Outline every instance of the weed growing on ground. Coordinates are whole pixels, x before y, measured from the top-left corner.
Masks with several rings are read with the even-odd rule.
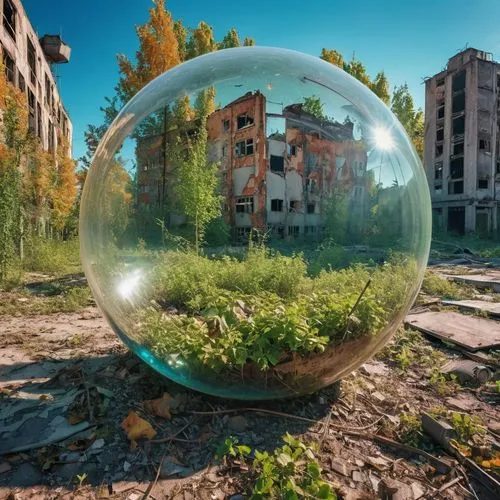
[[[288,499],[309,498],[335,500],[337,497],[332,487],[322,479],[322,469],[315,455],[317,448],[314,444],[308,445],[287,433],[282,438],[285,444],[270,453],[266,451],[262,452],[255,449],[251,466],[246,474],[251,491],[250,500],[273,499]],[[227,461],[231,462],[235,458],[244,463],[251,453],[251,449],[247,446],[237,444],[236,438],[227,438],[220,450]]]
[[[23,263],[23,269],[26,271],[48,273],[60,275],[81,272],[79,249],[79,241],[77,238],[64,241],[60,240],[54,240],[38,237],[32,237],[25,243],[25,253]]]
[[[402,413],[400,416],[400,424],[399,435],[401,442],[405,443],[414,447],[418,447],[420,443],[422,436],[422,425],[420,417],[409,413]]]
[[[474,293],[474,289],[466,285],[458,284],[431,271],[427,269],[422,286],[422,291],[431,296],[454,300],[469,299],[473,297]]]

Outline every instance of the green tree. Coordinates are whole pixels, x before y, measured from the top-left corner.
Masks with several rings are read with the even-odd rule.
[[[351,60],[345,67],[345,69],[349,74],[357,79],[367,87],[371,88],[371,81],[365,67],[362,62],[358,60],[353,56]]]
[[[243,45],[246,46],[255,46],[256,44],[254,39],[249,37],[245,37]]]
[[[208,161],[208,142],[206,117],[202,117],[195,139],[187,139],[187,151],[181,144],[185,141],[180,141],[174,153],[174,159],[176,167],[176,179],[175,190],[182,207],[183,211],[194,230],[195,247],[198,253],[201,244],[204,240],[204,236],[207,225],[214,219],[220,216],[222,197],[217,193],[218,181],[217,175],[218,169],[218,163]]]
[[[184,27],[183,23],[180,19],[174,22],[174,33],[177,41],[178,49],[179,56],[181,61],[185,61],[187,57],[187,41],[188,31],[186,27]]]
[[[371,85],[371,89],[386,105],[390,105],[390,101],[391,99],[388,79],[383,71],[380,71],[376,76]]]
[[[323,107],[325,106],[321,102],[319,97],[313,96],[304,98],[302,109],[308,113],[309,113],[322,120],[326,118],[323,112]]]
[[[423,152],[424,116],[422,110],[416,109],[413,98],[409,91],[407,83],[405,84],[394,88],[394,90],[392,98],[391,109],[405,129],[408,134],[421,158],[423,157]]]
[[[349,213],[348,209],[349,205],[349,195],[348,191],[340,187],[335,187],[326,199],[323,200],[323,210],[325,225],[325,231],[327,236],[333,241],[338,244],[342,244],[346,242],[348,227]]]
[[[220,43],[218,44],[218,48],[221,49],[240,47],[241,45],[238,34],[237,30],[235,28],[231,28]]]

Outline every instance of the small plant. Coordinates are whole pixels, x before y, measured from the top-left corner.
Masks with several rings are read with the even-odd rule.
[[[495,382],[496,390],[497,393],[500,393],[500,380],[496,380]]]
[[[224,440],[224,442],[219,445],[216,451],[216,458],[221,459],[228,457],[239,460],[241,462],[245,462],[245,459],[249,456],[251,452],[251,448],[246,445],[242,445],[238,444],[238,438],[231,436]]]
[[[442,277],[427,269],[422,286],[422,290],[429,295],[439,297],[456,300],[472,298],[473,294],[473,289],[465,285],[460,285],[447,279]]]
[[[250,500],[273,499],[288,499],[292,500],[302,498],[335,500],[337,496],[331,486],[321,478],[322,470],[315,456],[316,446],[306,444],[287,433],[282,438],[285,444],[277,449],[271,454],[266,451],[262,452],[255,450],[252,466],[248,473],[253,484]],[[233,437],[229,437],[219,446],[216,455],[227,460],[235,459],[244,463],[249,457],[251,453],[250,447],[238,444],[238,440]]]
[[[448,396],[454,393],[457,388],[456,377],[452,375],[451,380],[447,379],[438,366],[434,366],[431,371],[430,375],[429,382],[431,386],[439,395],[444,396]]]
[[[77,474],[75,477],[75,483],[77,483],[78,488],[81,488],[86,480],[88,476],[88,474],[87,473],[83,473],[81,474]]]
[[[455,412],[451,412],[451,423],[457,434],[459,441],[466,444],[475,436],[479,436],[480,437],[485,435],[486,431],[482,424],[481,420],[476,416]]]
[[[418,447],[422,436],[422,428],[421,419],[417,416],[412,414],[406,413],[402,413],[400,416],[400,440],[405,443],[414,447]]]

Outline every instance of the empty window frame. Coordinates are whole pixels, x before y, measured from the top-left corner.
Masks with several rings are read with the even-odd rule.
[[[455,156],[464,154],[464,143],[462,140],[461,142],[457,142],[453,144],[453,155]]]
[[[465,89],[466,83],[466,72],[467,71],[463,70],[458,72],[453,75],[452,82],[452,88],[453,92],[461,91],[461,90]]]
[[[300,227],[298,226],[288,226],[288,235],[294,237],[298,236],[300,233]]]
[[[254,201],[253,197],[237,197],[235,203],[235,209],[236,213],[253,213],[254,211]]]
[[[442,156],[443,152],[443,144],[436,144],[435,151],[435,156],[438,157]]]
[[[459,135],[464,134],[465,130],[465,114],[454,119],[453,120],[453,135]]]
[[[15,6],[11,0],[3,0],[3,26],[6,31],[9,35],[15,42],[16,39],[16,16],[17,12]]]
[[[18,73],[18,87],[21,92],[25,93],[26,89],[26,84],[24,76],[19,72]]]
[[[443,162],[438,162],[434,164],[434,179],[437,180],[442,180],[443,178]]]
[[[32,134],[36,134],[36,101],[35,96],[32,91],[28,88],[28,107],[29,111],[28,120],[29,130]]]
[[[436,130],[436,141],[438,141],[439,142],[444,140],[444,129],[445,128],[441,127]]]
[[[283,199],[272,199],[271,202],[271,211],[274,212],[282,212],[283,210]]]
[[[463,179],[464,175],[464,160],[463,156],[458,158],[452,159],[450,162],[450,178],[453,179]]]
[[[229,131],[230,125],[230,120],[226,120],[228,119],[222,121],[222,126],[223,132],[225,132]]]
[[[294,212],[292,213],[300,212],[301,208],[301,201],[299,200],[290,200],[289,205],[289,212]]]
[[[238,157],[248,156],[254,154],[254,145],[253,140],[254,139],[250,138],[245,140],[237,142],[235,146],[235,150],[237,158]]]
[[[484,178],[482,179],[478,179],[477,184],[477,189],[488,189],[488,179],[484,179]]]
[[[248,238],[250,235],[251,231],[251,227],[237,227],[236,230],[236,235],[238,239]]]
[[[463,180],[459,181],[450,181],[448,184],[448,194],[450,195],[463,194],[464,190],[464,185]]]
[[[14,85],[15,83],[15,77],[16,69],[14,60],[6,50],[4,48],[3,53],[3,61],[5,73],[7,80]]]
[[[444,85],[445,84],[445,80],[444,78],[440,78],[436,80],[436,87],[439,87]]]
[[[34,46],[29,37],[27,35],[27,55],[28,63],[30,70],[30,79],[32,84],[36,84],[37,73],[36,68],[36,51]]]
[[[444,102],[439,102],[437,105],[437,113],[436,117],[438,121],[439,120],[444,119],[445,115],[445,106]]]
[[[40,139],[43,140],[43,134],[42,117],[42,113],[40,103],[37,102],[37,134]]]
[[[48,106],[50,106],[51,100],[51,83],[48,74],[45,74],[45,104]]]
[[[290,156],[296,156],[297,152],[297,146],[295,145],[291,145],[289,146]]]
[[[254,124],[254,118],[249,115],[245,113],[244,113],[237,116],[237,129],[239,130],[246,127],[250,126]]]
[[[457,113],[462,112],[465,110],[465,93],[460,93],[453,96],[452,105],[452,112],[453,114]]]
[[[275,155],[271,155],[270,158],[270,170],[273,172],[284,172],[284,157]]]
[[[484,136],[480,136],[478,142],[479,150],[483,152],[491,152],[491,145],[490,136],[488,135],[482,135]]]
[[[310,214],[314,214],[315,212],[316,204],[313,202],[308,202],[307,205],[307,213]]]
[[[315,234],[317,231],[317,227],[313,225],[309,226],[305,226],[304,229],[304,234]]]

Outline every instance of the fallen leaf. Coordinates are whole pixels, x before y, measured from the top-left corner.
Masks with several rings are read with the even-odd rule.
[[[153,415],[165,418],[170,420],[171,416],[170,410],[172,409],[174,399],[169,393],[165,392],[162,397],[157,399],[151,400],[147,400],[143,402],[144,408],[152,413]]]
[[[142,438],[152,439],[156,435],[156,431],[152,427],[146,420],[140,417],[133,411],[129,411],[128,416],[121,422],[121,427],[127,434],[128,439],[131,441],[132,448],[135,448],[137,444],[135,440]]]

